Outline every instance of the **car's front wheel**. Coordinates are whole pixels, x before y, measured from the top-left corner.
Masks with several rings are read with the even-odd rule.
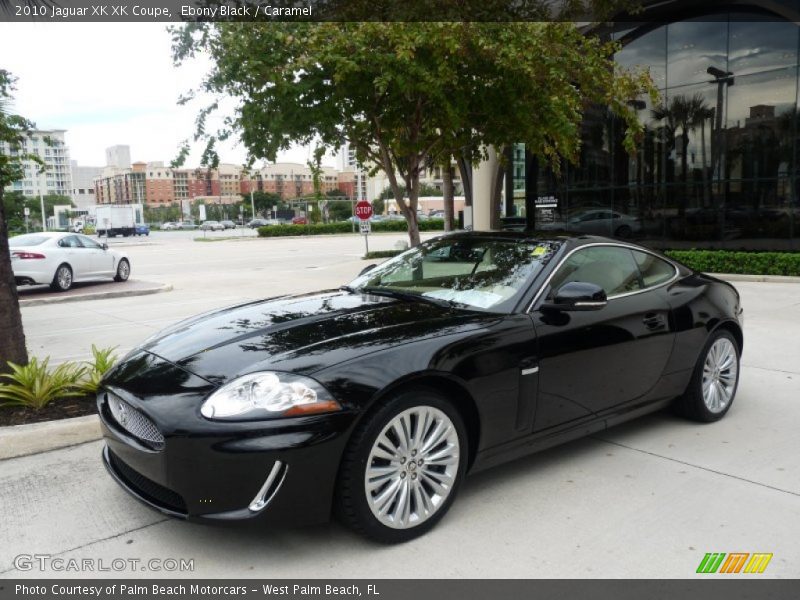
[[[113,280],[117,282],[122,282],[126,281],[129,277],[130,273],[130,265],[127,259],[122,258],[118,265],[116,274]]]
[[[72,286],[73,282],[73,273],[71,267],[65,263],[60,265],[56,270],[53,280],[50,285],[51,289],[61,292],[69,290]]]
[[[337,514],[347,525],[371,538],[384,543],[404,542],[426,533],[444,516],[454,499],[466,471],[468,449],[466,429],[461,415],[448,400],[432,390],[414,389],[399,394],[383,404],[364,421],[353,435],[342,462],[337,489]]]
[[[699,358],[687,390],[678,400],[677,409],[685,416],[703,422],[711,422],[721,419],[731,407],[737,390],[740,370],[740,350],[735,338],[728,330],[716,330],[708,339]]]

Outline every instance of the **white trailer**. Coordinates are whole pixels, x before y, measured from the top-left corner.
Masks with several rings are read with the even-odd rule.
[[[96,232],[98,236],[105,235],[108,237],[114,237],[120,235],[126,237],[135,235],[137,224],[143,224],[143,209],[141,204],[128,204],[124,205],[97,205],[95,215],[95,222]]]

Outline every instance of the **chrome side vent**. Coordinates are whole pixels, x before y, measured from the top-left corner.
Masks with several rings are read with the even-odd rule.
[[[276,461],[273,466],[264,483],[249,506],[249,510],[253,512],[258,512],[264,509],[271,501],[277,493],[281,486],[285,478],[288,471],[288,465],[280,461]]]

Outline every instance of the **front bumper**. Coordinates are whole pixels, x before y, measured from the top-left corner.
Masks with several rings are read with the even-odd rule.
[[[103,461],[110,474],[125,490],[148,506],[172,517],[208,522],[254,520],[277,524],[307,524],[327,521],[330,517],[332,501],[339,464],[353,418],[352,414],[345,413],[247,423],[222,423],[208,421],[198,414],[202,397],[175,399],[176,411],[187,411],[178,428],[169,427],[167,419],[162,420],[147,400],[141,400],[124,390],[112,388],[98,394],[98,410],[106,446],[103,450]],[[155,423],[164,436],[163,447],[157,450],[128,433],[115,419],[108,404],[108,393],[115,394]]]

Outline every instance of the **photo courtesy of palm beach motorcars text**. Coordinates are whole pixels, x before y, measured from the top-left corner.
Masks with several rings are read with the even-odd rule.
[[[353,0],[0,0],[0,600],[177,599],[484,599],[796,598],[800,583],[800,86],[800,0],[407,0],[399,2]]]

